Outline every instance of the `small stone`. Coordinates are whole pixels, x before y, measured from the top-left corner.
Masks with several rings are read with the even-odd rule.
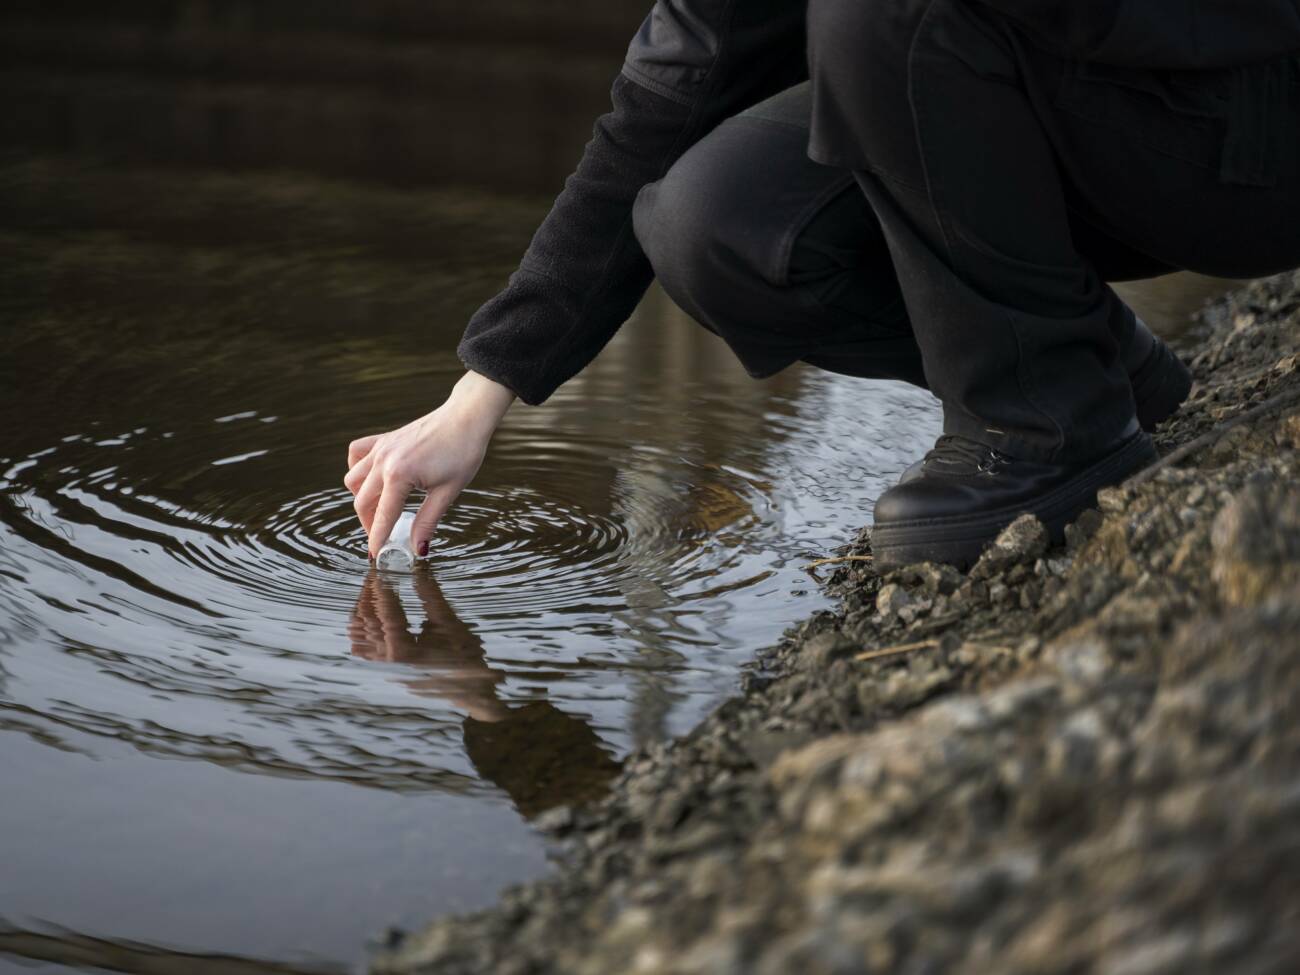
[[[1052,576],[1059,578],[1065,577],[1068,573],[1072,564],[1072,560],[1067,557],[1048,558],[1046,562],[1048,570]]]
[[[972,572],[974,576],[983,578],[1014,566],[1031,565],[1046,552],[1050,541],[1046,527],[1033,514],[1024,514],[1017,518],[1003,530],[981,556]]]
[[[970,643],[964,643],[950,656],[953,663],[959,666],[968,667],[972,666],[978,662],[980,655],[978,646]]]
[[[896,618],[902,609],[912,602],[912,598],[903,587],[896,583],[889,583],[882,587],[877,597],[876,606],[877,612],[886,619]]]
[[[813,738],[808,731],[764,730],[759,729],[747,737],[744,742],[744,750],[757,768],[764,769],[770,767],[783,753],[806,745]]]
[[[1100,490],[1097,495],[1098,507],[1103,514],[1118,514],[1124,511],[1130,499],[1129,491],[1121,487],[1108,487]]]
[[[1284,414],[1279,422],[1278,429],[1279,440],[1293,447],[1300,448],[1300,408],[1295,408]]]
[[[1213,559],[1212,575],[1226,604],[1240,606],[1258,603],[1272,590],[1300,579],[1300,489],[1296,485],[1255,480],[1233,497],[1216,516],[1211,532]]]
[[[934,596],[949,595],[956,591],[963,581],[962,575],[950,565],[925,562],[909,566],[897,571],[890,578],[911,589],[920,587],[927,595]]]
[[[1238,426],[1227,431],[1214,443],[1209,452],[1210,459],[1216,464],[1225,465],[1236,461],[1241,455],[1244,444],[1249,435],[1249,430],[1243,426]]]
[[[802,650],[802,656],[816,667],[826,667],[856,648],[857,644],[839,629],[819,634],[806,642]]]
[[[1158,600],[1138,596],[1131,593],[1123,593],[1111,601],[1100,614],[1099,623],[1112,630],[1123,631],[1159,631],[1169,613]]]
[[[1096,634],[1076,639],[1069,639],[1051,646],[1045,652],[1051,664],[1064,676],[1072,682],[1088,685],[1095,684],[1104,678],[1110,670],[1109,655],[1106,643]]]
[[[539,815],[534,820],[534,825],[540,832],[553,835],[562,835],[570,831],[574,824],[574,814],[572,808],[568,806],[562,805],[547,810]]]

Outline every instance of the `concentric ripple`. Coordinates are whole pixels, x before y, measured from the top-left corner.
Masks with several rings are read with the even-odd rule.
[[[278,496],[309,459],[340,445],[309,437],[310,421],[249,410],[182,431],[137,426],[125,432],[73,434],[7,463],[0,485],[5,503],[4,608],[18,628],[65,653],[30,662],[44,672],[28,675],[31,688],[57,688],[18,702],[11,691],[0,707],[57,739],[62,728],[125,740],[142,749],[282,774],[343,779],[395,790],[480,788],[455,745],[459,721],[454,695],[435,705],[411,690],[423,681],[365,666],[365,659],[492,676],[492,702],[508,707],[512,684],[543,678],[548,698],[609,716],[602,731],[621,749],[628,740],[607,705],[623,697],[626,673],[644,674],[648,658],[662,694],[701,700],[662,727],[685,723],[732,677],[717,655],[759,635],[770,640],[796,612],[790,560],[812,552],[807,532],[781,510],[798,499],[779,497],[780,471],[755,472],[674,451],[672,442],[630,442],[580,430],[540,437],[524,423],[505,426],[483,471],[440,526],[419,581],[395,576],[374,582],[396,596],[403,644],[370,653],[353,639],[370,571],[348,492],[334,485],[286,498]],[[778,400],[763,448],[805,449],[827,432]],[[431,662],[415,636],[430,620],[459,634],[462,659]],[[93,681],[82,698],[66,675],[86,662],[113,686],[110,709]],[[788,600],[773,613],[772,595]]]
[[[735,685],[739,664],[824,603],[802,566],[853,535],[882,489],[925,447],[937,427],[932,400],[918,391],[794,369],[760,384],[747,378],[719,342],[652,296],[597,361],[538,409],[514,407],[497,433],[482,470],[439,527],[430,555],[411,574],[376,574],[342,482],[347,441],[418,417],[439,403],[463,369],[451,353],[463,322],[517,258],[514,244],[498,266],[461,246],[473,227],[507,210],[367,192],[348,204],[346,228],[332,197],[294,223],[284,201],[311,199],[301,186],[216,180],[196,199],[191,181],[151,173],[134,182],[137,206],[91,207],[53,234],[47,209],[9,192],[13,223],[0,306],[12,322],[0,395],[8,425],[0,449],[0,763],[12,783],[0,810],[0,929],[20,932],[7,944],[46,944],[45,930],[180,955],[205,951],[356,960],[366,938],[384,926],[484,904],[502,886],[543,869],[544,847],[525,822],[547,808],[599,796],[630,747],[686,730]],[[408,238],[384,248],[373,212],[441,251],[412,255]]]

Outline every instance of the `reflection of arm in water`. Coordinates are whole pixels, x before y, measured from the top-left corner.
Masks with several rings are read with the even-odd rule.
[[[537,405],[590,362],[632,312],[654,274],[632,230],[632,207],[641,188],[661,178],[672,163],[723,119],[805,78],[804,4],[781,0],[692,0],[688,4],[660,0],[632,41],[623,70],[611,89],[612,111],[597,120],[592,140],[506,288],[473,316],[457,351],[469,370],[441,408],[393,432],[358,439],[350,446],[345,484],[355,495],[358,515],[369,536],[372,558],[386,539],[409,494],[416,489],[429,492],[412,530],[412,546],[423,553],[439,519],[478,470],[491,435],[515,396]]]
[[[389,536],[412,489],[427,492],[412,529],[412,545],[421,556],[427,554],[428,542],[446,510],[479,470],[492,434],[514,399],[514,394],[503,385],[470,371],[457,384],[442,407],[393,431],[352,441],[348,453],[348,472],[343,483],[355,496],[354,507],[369,537],[369,553],[372,560]]]
[[[534,701],[512,709],[497,698],[496,691],[505,674],[488,666],[481,639],[454,613],[431,574],[417,571],[413,581],[426,618],[418,636],[412,634],[396,591],[389,580],[372,570],[364,584],[348,627],[352,653],[361,658],[414,665],[426,669],[422,676],[402,681],[417,693],[438,696],[467,713],[463,723],[464,749],[480,775],[508,793],[523,816],[532,816],[552,806],[597,798],[619,767],[593,729],[582,720],[558,709],[546,701]]]

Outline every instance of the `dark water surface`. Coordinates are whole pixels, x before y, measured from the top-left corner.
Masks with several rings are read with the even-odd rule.
[[[795,369],[760,384],[747,379],[720,344],[653,293],[594,365],[543,407],[511,411],[478,478],[444,523],[426,571],[384,578],[370,572],[342,478],[348,439],[395,426],[439,404],[461,370],[452,351],[467,315],[504,280],[545,208],[539,202],[452,191],[400,192],[294,177],[98,169],[63,161],[10,159],[0,165],[0,314],[4,330],[0,393],[0,969],[60,971],[98,965],[133,971],[266,971],[356,967],[379,931],[488,903],[502,886],[545,870],[545,848],[528,819],[551,806],[597,795],[629,747],[687,729],[734,686],[743,661],[824,602],[802,567],[867,522],[872,501],[937,433],[934,402],[921,391]]]

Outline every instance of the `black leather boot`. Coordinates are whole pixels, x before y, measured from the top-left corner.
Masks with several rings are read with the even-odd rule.
[[[1137,319],[1133,340],[1125,351],[1124,362],[1132,386],[1137,418],[1142,428],[1150,433],[1157,425],[1177,411],[1190,393],[1192,378],[1189,369],[1163,341],[1152,333],[1141,319]],[[904,470],[899,480],[900,485],[920,475],[923,461],[917,461]]]
[[[927,560],[969,567],[1001,530],[1023,513],[1034,513],[1047,527],[1054,541],[1059,541],[1066,526],[1082,511],[1094,505],[1098,489],[1118,483],[1156,458],[1152,443],[1135,418],[1110,447],[1085,463],[1046,463],[1016,459],[975,441],[956,435],[943,435],[921,463],[919,472],[882,494],[875,507],[872,547],[876,568],[885,569]]]

